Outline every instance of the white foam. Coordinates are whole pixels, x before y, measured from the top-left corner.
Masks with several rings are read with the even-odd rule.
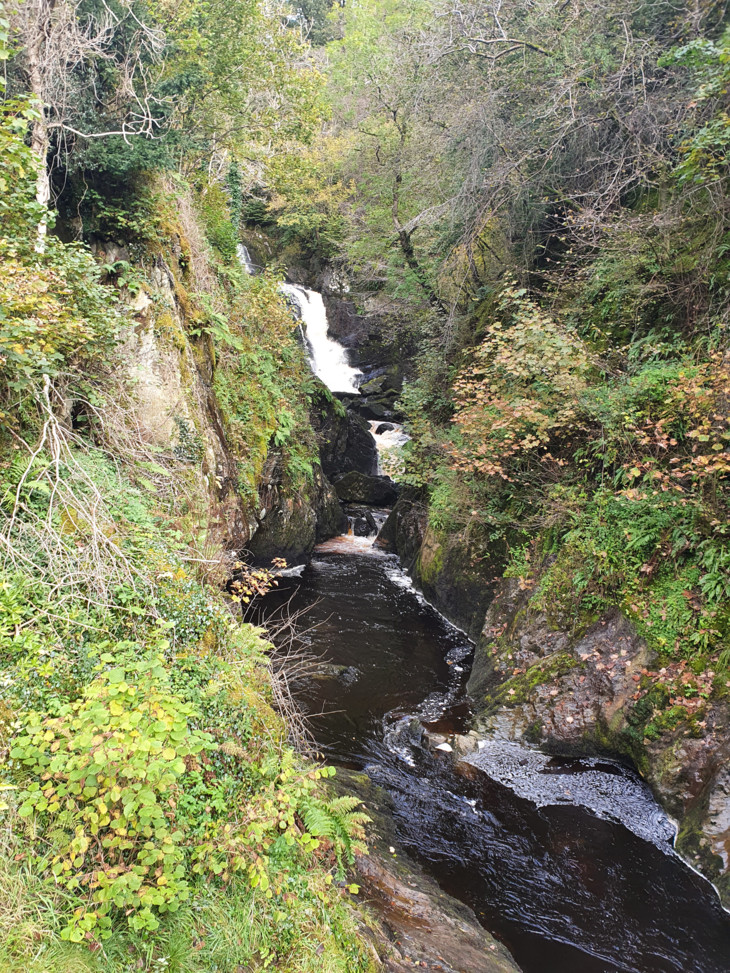
[[[371,435],[375,441],[378,457],[378,474],[386,474],[397,480],[399,474],[403,472],[404,466],[402,455],[402,448],[411,438],[404,432],[401,424],[387,421],[393,428],[378,434],[376,430],[383,424],[385,420],[372,420],[369,422]]]
[[[300,310],[310,356],[310,364],[315,375],[320,378],[331,391],[358,395],[357,378],[363,373],[349,364],[345,348],[336,341],[329,337],[327,315],[321,294],[296,285],[282,283],[281,290],[293,300]]]

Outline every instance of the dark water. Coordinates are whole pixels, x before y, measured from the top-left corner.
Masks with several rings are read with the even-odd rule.
[[[300,691],[320,747],[336,762],[363,769],[389,792],[394,802],[399,840],[450,893],[470,904],[486,927],[506,943],[525,973],[730,973],[730,917],[723,911],[711,886],[684,865],[671,849],[671,827],[637,775],[610,761],[553,760],[514,747],[486,749],[473,759],[482,765],[456,772],[450,756],[421,748],[410,717],[458,728],[468,714],[462,690],[469,666],[470,643],[410,589],[394,558],[362,550],[340,554],[336,543],[317,555],[299,578],[287,579],[268,607],[291,599],[290,609],[309,609],[301,625],[311,628],[305,639],[313,653],[344,670],[306,682]]]

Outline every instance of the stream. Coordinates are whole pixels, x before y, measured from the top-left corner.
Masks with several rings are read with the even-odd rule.
[[[281,588],[267,598],[269,616],[286,604],[290,611],[304,611],[300,624],[304,644],[325,666],[300,685],[298,695],[322,752],[337,764],[366,771],[372,781],[386,789],[393,800],[399,841],[448,892],[471,906],[485,927],[505,943],[525,973],[727,973],[730,969],[730,920],[711,885],[685,865],[671,849],[675,830],[635,772],[612,760],[551,758],[510,743],[486,746],[467,763],[455,764],[451,754],[424,748],[414,716],[433,729],[448,732],[464,730],[469,712],[464,690],[472,648],[467,639],[422,599],[393,556],[379,552],[368,539],[342,537],[321,545],[299,575],[281,579]]]
[[[288,571],[264,601],[261,620],[274,622],[279,615],[296,616],[299,643],[318,661],[293,689],[308,719],[318,748],[333,763],[364,772],[391,796],[397,840],[446,891],[472,908],[482,924],[507,946],[524,973],[730,973],[730,915],[723,910],[713,886],[683,862],[673,850],[675,829],[635,770],[607,758],[558,758],[506,741],[482,741],[473,754],[457,761],[445,743],[442,750],[425,745],[423,730],[448,735],[468,731],[470,711],[465,689],[473,648],[468,639],[422,598],[394,557],[374,547],[372,539],[347,535],[319,545],[309,563]],[[330,337],[322,295],[297,285],[283,284],[282,292],[297,306],[312,370],[335,392],[357,393],[362,374],[350,365],[345,349]],[[379,472],[398,475],[398,449],[408,438],[397,423],[370,424],[379,452]],[[256,269],[242,247],[241,264],[250,274]]]

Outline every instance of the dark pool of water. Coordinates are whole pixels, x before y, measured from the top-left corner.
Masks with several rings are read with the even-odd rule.
[[[310,629],[304,638],[313,653],[339,668],[337,674],[306,681],[299,690],[319,746],[335,761],[363,769],[392,795],[399,840],[450,893],[471,905],[487,929],[503,940],[526,973],[730,973],[730,916],[722,910],[712,887],[683,864],[670,848],[666,819],[632,771],[612,762],[558,761],[538,768],[526,759],[520,782],[501,765],[489,777],[489,763],[457,772],[449,756],[424,750],[411,730],[409,716],[456,726],[468,716],[463,690],[471,648],[464,635],[452,627],[409,587],[394,558],[365,551],[317,553],[300,578],[288,578],[268,603],[268,612],[289,600],[290,610],[309,609],[301,625]],[[585,807],[543,799],[537,773],[565,775],[576,794],[586,792]],[[598,813],[589,809],[596,787],[601,799]],[[605,802],[616,801],[615,821]]]

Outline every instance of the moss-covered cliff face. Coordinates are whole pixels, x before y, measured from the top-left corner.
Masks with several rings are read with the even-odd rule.
[[[583,632],[560,629],[533,597],[539,577],[502,580],[487,613],[477,646],[469,688],[474,700],[476,726],[487,736],[526,740],[562,753],[603,752],[630,758],[649,783],[663,806],[679,822],[678,851],[717,885],[726,903],[730,901],[730,812],[726,766],[730,753],[730,709],[724,695],[711,696],[696,674],[683,672],[678,685],[671,666],[664,666],[630,621],[616,610],[602,615]]]
[[[330,474],[349,462],[370,467],[375,461],[374,446],[363,421],[345,415],[310,372],[274,278],[250,278],[234,263],[224,263],[208,242],[193,200],[188,194],[174,213],[166,204],[156,218],[158,233],[137,255],[134,295],[128,294],[129,322],[124,336],[123,355],[134,396],[134,417],[141,438],[154,449],[171,455],[188,469],[185,478],[192,493],[208,499],[204,525],[209,543],[243,555],[248,550],[259,562],[281,557],[296,561],[310,553],[315,543],[341,532],[345,523],[324,469]],[[94,249],[99,260],[108,267],[129,263],[130,248],[108,240],[95,240]]]
[[[207,526],[214,541],[229,550],[244,549],[256,526],[253,511],[244,503],[238,488],[238,464],[225,433],[225,420],[213,389],[213,378],[216,366],[214,345],[207,336],[191,337],[184,307],[176,296],[172,272],[162,260],[153,270],[148,288],[141,290],[131,303],[132,318],[124,341],[123,352],[135,401],[134,419],[142,439],[161,452],[174,455],[186,468],[190,491],[207,500]]]

